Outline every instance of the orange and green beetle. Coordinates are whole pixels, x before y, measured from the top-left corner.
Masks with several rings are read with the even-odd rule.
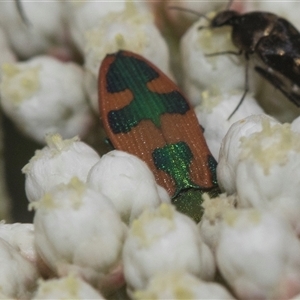
[[[216,178],[216,162],[208,148],[195,114],[177,86],[161,71],[146,59],[134,53],[127,51],[120,51],[114,54],[107,55],[100,68],[99,79],[99,100],[100,116],[109,139],[115,148],[135,155],[145,161],[154,173],[157,183],[167,190],[178,210],[190,216],[196,221],[200,221],[203,211],[201,206],[203,193],[207,191],[212,197],[218,195],[219,191]]]

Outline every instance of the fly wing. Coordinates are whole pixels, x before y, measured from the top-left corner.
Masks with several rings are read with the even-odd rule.
[[[283,76],[290,81],[290,86],[296,85],[300,87],[300,33],[296,34],[297,33],[291,30],[291,32],[285,28],[285,30],[281,30],[280,31],[278,27],[271,35],[261,38],[256,48],[256,53],[258,53],[261,59],[264,63],[266,67],[270,68],[278,73]]]
[[[136,54],[126,51],[118,51],[120,52],[106,56],[101,66],[99,76],[99,105],[101,118],[108,137],[116,149],[122,150],[137,156],[146,162],[155,175],[157,182],[167,190],[170,196],[174,197],[183,190],[190,188],[209,189],[216,187],[216,163],[209,150],[196,117],[188,102],[183,96],[176,85],[162,72],[146,59]]]
[[[280,90],[282,94],[283,94],[291,101],[297,106],[300,107],[300,92],[299,87],[287,78],[282,75],[281,73],[272,71],[258,66],[256,66],[255,69],[258,73],[268,81],[276,88]]]

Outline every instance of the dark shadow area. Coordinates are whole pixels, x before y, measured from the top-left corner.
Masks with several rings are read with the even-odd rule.
[[[44,147],[21,135],[14,125],[6,116],[2,115],[2,120],[4,144],[5,172],[5,176],[9,193],[12,200],[12,216],[13,222],[32,222],[33,216],[33,212],[28,212],[28,201],[25,194],[25,176],[20,170],[26,165],[37,149]]]

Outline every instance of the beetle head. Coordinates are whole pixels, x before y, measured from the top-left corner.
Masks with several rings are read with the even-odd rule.
[[[211,21],[211,27],[220,27],[226,25],[231,25],[232,21],[232,20],[234,17],[239,15],[239,13],[233,10],[226,10],[219,12]]]

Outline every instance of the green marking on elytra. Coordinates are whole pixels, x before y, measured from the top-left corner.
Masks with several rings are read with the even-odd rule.
[[[214,198],[218,196],[221,192],[218,186],[214,186],[214,187],[206,190],[204,189],[198,189],[190,188],[192,189],[185,190],[178,194],[178,196],[174,199],[172,199],[172,203],[175,205],[177,210],[191,217],[196,223],[200,222],[204,211],[204,209],[202,206],[203,200],[203,194],[206,193],[212,198]]]
[[[196,184],[191,180],[190,173],[190,166],[192,162],[193,155],[188,145],[184,142],[180,142],[173,144],[168,144],[161,148],[154,149],[152,156],[156,167],[171,176],[175,182],[176,187],[176,191],[172,198],[172,203],[176,206],[177,210],[193,218],[196,222],[200,221],[203,214],[203,209],[202,205],[203,199],[202,197],[203,193],[208,193],[212,197],[217,197],[219,193],[221,193],[217,184],[216,173],[216,169],[217,163],[211,155],[208,155],[208,167],[212,175],[213,187],[206,189]]]
[[[201,219],[204,212],[204,208],[202,207],[203,199],[202,197],[204,193],[202,190],[196,189],[188,189],[181,193],[174,199],[173,198],[172,202],[176,207],[177,210],[189,216],[193,219],[194,219],[196,223],[200,222]]]
[[[127,56],[119,52],[116,56],[116,60],[111,64],[106,76],[107,84],[107,91],[111,93],[116,93],[128,89],[133,93],[133,98],[130,104],[118,110],[113,110],[108,113],[108,121],[112,131],[116,134],[129,132],[133,127],[138,125],[141,120],[150,120],[154,123],[156,127],[160,128],[160,118],[163,113],[173,113],[184,114],[189,110],[189,106],[183,96],[177,91],[173,91],[169,93],[158,93],[150,91],[147,87],[147,83],[159,77],[158,73],[144,61],[131,56]]]
[[[152,154],[153,160],[156,168],[163,171],[173,178],[175,182],[176,188],[175,196],[182,190],[190,188],[202,188],[191,180],[190,175],[190,167],[193,157],[193,155],[188,145],[184,142],[180,142],[173,144],[166,144],[164,147],[155,149]]]

